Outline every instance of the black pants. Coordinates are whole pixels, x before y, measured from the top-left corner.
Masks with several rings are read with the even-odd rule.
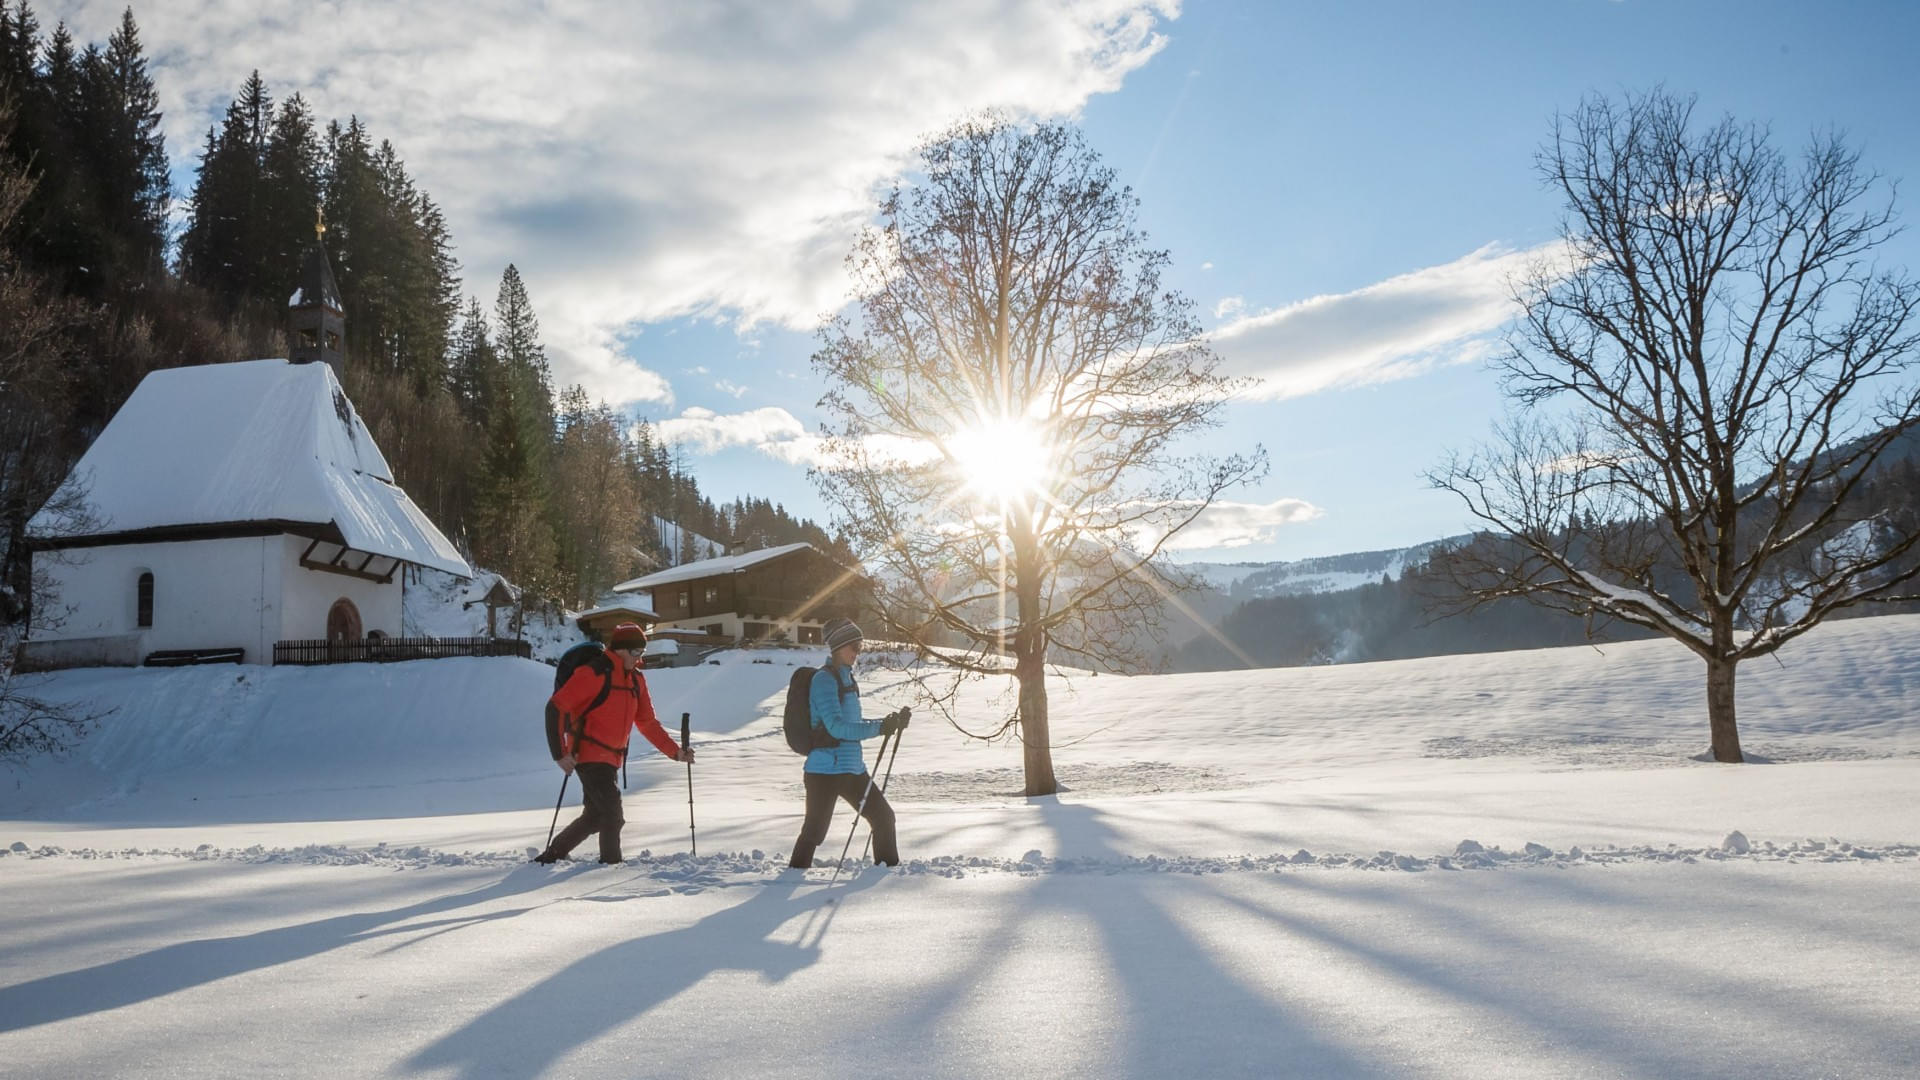
[[[805,815],[801,832],[795,843],[790,861],[790,867],[812,867],[815,848],[824,840],[830,827],[836,800],[843,799],[851,806],[860,807],[863,792],[867,792],[863,815],[872,830],[874,861],[890,866],[898,866],[899,859],[896,842],[894,813],[877,784],[868,792],[869,774],[827,774],[803,773],[805,792]]]
[[[554,838],[546,853],[556,858],[563,858],[589,835],[598,832],[601,862],[622,862],[620,834],[624,824],[622,796],[617,784],[617,766],[603,763],[580,763],[573,773],[579,780],[583,801],[583,812]]]

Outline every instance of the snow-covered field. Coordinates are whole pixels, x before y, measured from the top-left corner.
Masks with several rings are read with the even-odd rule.
[[[42,677],[44,694],[113,710],[67,758],[0,779],[0,977],[0,1073],[8,1076],[1313,1077],[1912,1077],[1920,1060],[1920,796],[1920,617],[1838,622],[1741,672],[1742,735],[1758,765],[1707,764],[1699,664],[1664,641],[1336,667],[1053,682],[1060,797],[1022,799],[1016,748],[971,743],[920,709],[891,780],[906,865],[894,871],[781,873],[799,818],[799,772],[775,717],[796,652],[725,654],[718,664],[649,674],[664,719],[690,713],[701,755],[692,780],[699,856],[689,857],[687,771],[655,756],[633,762],[626,866],[530,866],[560,789],[536,721],[552,670],[530,661],[465,659],[323,669],[96,670]],[[911,700],[910,686],[877,669],[863,676],[871,714]],[[1006,705],[1004,683],[963,695],[960,720],[981,728]],[[843,808],[823,861],[847,835]]]

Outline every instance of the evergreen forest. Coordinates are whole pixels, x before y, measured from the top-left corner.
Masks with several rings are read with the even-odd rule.
[[[819,527],[760,497],[716,504],[654,427],[574,386],[554,386],[533,297],[512,264],[492,289],[463,279],[454,237],[438,204],[409,174],[401,150],[356,118],[319,117],[296,89],[273,89],[258,71],[243,78],[223,116],[189,152],[197,163],[190,191],[174,192],[162,110],[131,9],[105,43],[78,44],[64,25],[44,28],[27,0],[0,0],[0,624],[24,618],[32,591],[24,528],[144,376],[158,369],[286,355],[286,308],[304,253],[321,234],[346,307],[346,388],[406,491],[470,558],[551,602],[585,607],[613,583],[692,556],[689,533],[757,547],[803,540],[839,550]]]

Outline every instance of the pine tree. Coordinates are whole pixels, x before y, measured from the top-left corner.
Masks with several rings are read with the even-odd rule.
[[[412,314],[406,365],[417,394],[443,389],[448,377],[448,357],[460,295],[459,264],[453,253],[452,239],[443,214],[431,198],[422,192],[417,203],[417,260],[409,297],[409,309]]]
[[[16,102],[27,95],[39,78],[35,66],[35,57],[38,50],[38,21],[27,0],[21,0],[16,7],[10,7],[5,0],[0,0],[0,85]],[[23,154],[28,148],[15,144],[12,149]]]
[[[552,394],[548,364],[539,336],[538,322],[516,266],[509,264],[504,270],[495,308],[496,346],[501,362],[514,379],[520,382],[527,407],[536,411],[529,414],[530,422],[550,435],[553,429]]]
[[[81,141],[83,156],[95,177],[97,208],[104,231],[105,260],[94,272],[97,294],[105,294],[158,272],[165,241],[165,224],[170,195],[168,166],[157,93],[147,67],[132,11],[128,7],[104,51],[89,46],[80,67],[80,95],[84,126]]]
[[[386,283],[371,249],[381,227],[378,189],[367,132],[355,116],[343,128],[336,120],[327,124],[324,157],[324,210],[328,251],[346,310],[346,353],[357,363],[380,366],[373,346],[380,320],[379,298],[385,295]]]
[[[13,113],[6,157],[36,183],[28,204],[20,210],[14,248],[21,259],[68,291],[78,269],[98,264],[100,245],[93,177],[78,161],[78,142],[83,131],[80,60],[74,53],[71,35],[61,23],[46,47],[46,75],[36,70],[35,55],[39,48],[37,20],[24,0],[16,7],[0,0],[0,98],[12,101]]]
[[[77,122],[80,74],[72,37],[64,22],[57,24],[44,52],[44,85],[47,114],[55,125],[69,129]]]
[[[298,92],[281,102],[266,140],[261,166],[265,214],[260,244],[266,269],[263,279],[263,295],[275,306],[274,316],[295,288],[305,248],[313,242],[315,217],[322,203],[321,149],[310,111]]]
[[[260,302],[270,266],[264,236],[267,213],[263,165],[272,103],[256,70],[230,103],[219,131],[209,130],[191,200],[190,220],[180,239],[179,269],[184,278],[207,289],[229,314]]]
[[[491,371],[498,362],[491,340],[487,318],[476,297],[470,298],[460,326],[453,339],[449,367],[449,388],[464,418],[471,424],[483,430],[488,426],[488,387]]]
[[[487,383],[488,419],[482,474],[476,501],[474,551],[482,563],[500,570],[519,584],[551,596],[557,584],[555,569],[556,547],[547,505],[547,477],[553,433],[553,411],[543,349],[539,346],[537,322],[515,266],[506,267],[496,303],[496,362]]]
[[[343,128],[336,122],[328,126],[325,180],[329,245],[346,308],[349,355],[383,373],[405,377],[416,393],[424,395],[445,385],[448,348],[459,295],[458,269],[442,213],[413,183],[392,143],[383,141],[376,148],[356,116]]]

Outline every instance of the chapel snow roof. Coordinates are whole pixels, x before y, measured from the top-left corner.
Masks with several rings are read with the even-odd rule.
[[[811,544],[800,542],[733,555],[687,563],[615,585],[613,591],[622,593],[654,588],[668,584],[731,573],[805,549],[813,549]]]
[[[81,484],[94,520],[77,533],[43,510],[28,523],[29,536],[37,540],[66,540],[146,531],[272,523],[336,528],[347,547],[469,577],[473,571],[449,541],[395,482],[387,463],[328,365],[266,359],[161,370],[148,374],[74,468],[67,482]]]

